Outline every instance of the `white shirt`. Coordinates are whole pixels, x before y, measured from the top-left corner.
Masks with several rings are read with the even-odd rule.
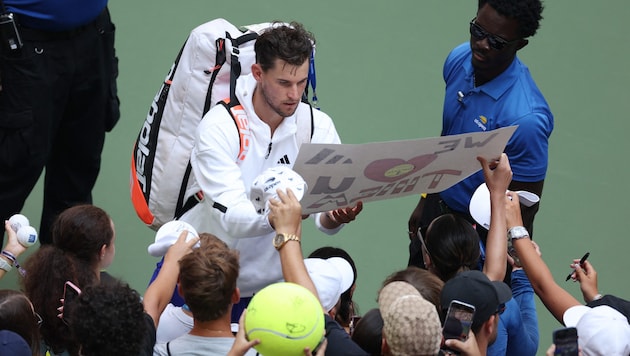
[[[240,275],[237,283],[243,297],[249,297],[267,285],[283,280],[279,256],[271,242],[275,233],[266,216],[258,215],[249,198],[250,187],[255,178],[267,168],[285,164],[292,168],[297,157],[299,146],[296,120],[311,120],[311,110],[307,104],[300,104],[294,115],[285,118],[275,131],[272,138],[270,127],[257,116],[253,108],[252,98],[256,82],[251,74],[238,78],[236,94],[247,115],[247,120],[249,147],[244,158],[236,163],[240,148],[238,132],[233,119],[223,106],[217,105],[208,112],[199,125],[191,157],[191,162],[195,183],[190,192],[203,190],[205,200],[183,215],[181,220],[188,222],[200,233],[205,232],[212,233],[240,252]],[[313,110],[314,128],[311,143],[341,143],[333,122],[329,116],[318,110]],[[329,230],[321,227],[318,213],[315,217],[317,228],[328,234],[336,233],[339,229]]]

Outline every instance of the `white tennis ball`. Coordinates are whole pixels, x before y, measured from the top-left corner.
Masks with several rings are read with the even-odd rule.
[[[36,243],[37,241],[37,236],[38,238],[37,232],[34,227],[28,226],[22,226],[17,232],[17,238],[20,244],[21,244],[26,247],[28,247]]]
[[[27,217],[21,214],[16,214],[12,216],[11,216],[9,220],[11,228],[17,233],[20,228],[24,226],[30,226],[30,223]]]

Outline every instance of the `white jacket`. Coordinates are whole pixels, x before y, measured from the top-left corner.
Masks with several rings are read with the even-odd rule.
[[[204,192],[204,200],[182,216],[181,220],[188,222],[200,233],[205,232],[212,233],[240,252],[240,271],[238,286],[243,297],[248,297],[268,285],[282,280],[282,275],[279,256],[272,243],[275,233],[266,216],[258,215],[249,198],[250,187],[255,178],[267,168],[285,164],[292,168],[298,154],[297,120],[311,120],[311,111],[307,104],[301,103],[293,116],[286,117],[271,136],[270,127],[257,116],[253,109],[252,98],[257,83],[251,74],[238,78],[235,94],[245,110],[249,125],[249,148],[244,159],[237,164],[236,159],[239,154],[239,135],[233,120],[223,105],[217,105],[206,114],[198,127],[191,158],[193,173],[197,186],[192,188]],[[311,143],[341,143],[331,117],[318,110],[314,110],[314,127]],[[317,228],[329,234],[336,233],[340,229],[330,230],[321,227],[318,213],[315,217]]]

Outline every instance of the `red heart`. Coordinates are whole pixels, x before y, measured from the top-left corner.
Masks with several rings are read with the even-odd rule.
[[[381,182],[394,182],[417,172],[427,166],[437,158],[437,154],[427,154],[412,158],[406,161],[402,159],[396,158],[383,159],[374,161],[367,165],[364,171],[364,176],[370,179]]]

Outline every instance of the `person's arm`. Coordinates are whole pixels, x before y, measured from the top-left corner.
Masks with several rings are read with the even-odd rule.
[[[518,191],[520,190],[529,192],[534,193],[540,197],[542,197],[543,188],[544,184],[544,180],[536,182],[527,182],[515,181],[513,180],[510,185],[508,189],[514,191]],[[531,237],[533,237],[533,224],[535,216],[539,209],[540,205],[540,201],[529,207],[521,205],[521,214],[523,221],[523,225],[528,231]]]
[[[184,230],[179,236],[178,240],[169,248],[165,256],[162,267],[157,277],[149,286],[146,291],[143,300],[143,304],[146,312],[152,319],[157,328],[160,316],[170,301],[175,286],[176,286],[179,274],[179,260],[188,253],[192,251],[192,247],[199,241],[199,237],[192,238],[189,242],[186,241],[188,231]]]
[[[358,201],[356,205],[352,207],[352,206],[329,211],[321,214],[319,214],[319,224],[318,228],[326,233],[326,230],[337,232],[343,224],[349,223],[355,220],[358,215],[363,209],[363,205],[362,201]]]
[[[458,339],[449,339],[445,340],[445,345],[452,349],[459,351],[460,355],[467,356],[480,356],[482,355],[479,349],[479,347],[474,334],[472,331],[469,331],[467,341],[462,341]]]
[[[584,300],[587,304],[592,301],[598,296],[601,297],[598,291],[597,278],[597,273],[595,269],[592,265],[588,260],[583,263],[583,269],[580,265],[580,259],[575,259],[572,266],[575,270],[574,277],[579,281]]]
[[[563,320],[563,316],[566,310],[573,306],[582,305],[573,296],[562,288],[555,282],[551,273],[548,267],[536,250],[529,237],[528,238],[514,239],[512,243],[535,292],[549,311],[560,323],[564,324]],[[508,192],[512,199],[507,201],[507,207],[506,212],[508,229],[517,226],[522,226],[523,223],[520,211],[520,206],[518,194],[514,192]]]
[[[512,177],[512,173],[509,161],[507,156],[504,152],[499,158],[498,162],[489,162],[482,157],[477,157],[481,164],[488,189],[490,193],[491,209],[491,219],[486,244],[486,259],[484,264],[483,271],[491,281],[501,281],[505,278],[507,258],[507,231],[506,222],[505,203],[508,198],[506,194],[507,189]]]
[[[7,241],[2,251],[6,251],[6,253],[16,258],[17,259],[27,248],[20,244],[17,238],[16,232],[12,229],[8,220],[5,220],[5,231],[7,235]],[[14,261],[10,257],[0,254],[0,258],[5,262],[9,270],[14,266]],[[0,279],[2,279],[7,272],[5,269],[0,268]]]
[[[195,142],[191,155],[191,165],[196,181],[204,195],[204,204],[212,204],[212,210],[220,215],[216,221],[221,225],[222,230],[230,232],[230,236],[236,238],[254,237],[271,233],[273,229],[266,216],[258,214],[248,195],[241,167],[236,163],[240,148],[238,132],[230,115],[223,106],[219,105],[210,110],[205,119],[201,121],[197,130]]]
[[[293,234],[301,237],[301,206],[299,201],[289,188],[286,193],[279,189],[277,192],[280,200],[270,199],[269,203],[270,207],[270,211],[269,218],[278,233]],[[303,256],[300,241],[288,241],[279,251],[282,270],[285,281],[298,284],[306,288],[319,298],[316,288],[309,275],[303,260]]]

